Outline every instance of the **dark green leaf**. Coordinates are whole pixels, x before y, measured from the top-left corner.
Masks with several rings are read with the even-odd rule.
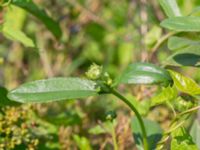
[[[161,26],[171,30],[177,31],[194,32],[199,32],[200,30],[200,25],[199,27],[200,21],[200,17],[188,16],[186,17],[176,17],[165,19],[165,20],[161,22]]]
[[[189,46],[178,51],[173,54],[164,61],[165,66],[166,65],[179,66],[194,66],[198,67],[199,66],[200,58],[200,46],[196,45],[191,45],[193,46]]]
[[[52,79],[33,81],[35,82],[30,82],[23,85],[22,85],[16,89],[12,90],[8,95],[8,97],[12,100],[13,100],[24,103],[35,102],[48,102],[61,100],[70,99],[84,98],[89,96],[93,96],[98,94],[98,89],[96,89],[96,83],[92,81],[78,78],[50,78]]]
[[[135,84],[158,84],[160,83],[164,85],[169,85],[171,81],[171,78],[168,72],[164,69],[152,64],[148,63],[133,63],[135,64],[130,64],[127,69],[123,72],[121,76],[117,81],[117,83]]]
[[[181,16],[180,10],[176,2],[176,0],[159,0],[160,5],[161,5],[164,10],[166,15],[169,17]]]
[[[174,82],[174,84],[179,91],[192,95],[199,95],[200,93],[200,86],[192,79],[188,77],[184,76],[181,74],[177,72],[170,70],[169,71],[171,76]]]
[[[44,10],[39,8],[36,4],[31,1],[33,0],[13,0],[12,3],[13,4],[24,9],[36,17],[45,24],[45,25],[52,33],[56,38],[60,38],[62,34],[62,32],[58,23],[58,22],[55,21],[47,15],[47,14]]]
[[[175,50],[187,47],[191,45],[196,45],[200,46],[200,41],[196,41],[185,38],[173,36],[169,38],[168,43],[168,48],[171,50]]]
[[[154,96],[151,100],[151,106],[153,106],[158,105],[171,100],[175,99],[178,95],[178,93],[175,87],[170,87],[170,86],[168,87],[163,89],[158,95]]]
[[[20,105],[20,103],[14,102],[10,100],[7,98],[7,94],[8,92],[6,88],[2,87],[0,87],[0,105],[1,107],[6,106],[16,106]]]
[[[152,121],[147,119],[143,119],[145,127],[146,128],[149,147],[150,150],[151,150],[155,149],[157,142],[161,139],[162,135],[162,130],[159,125],[158,123]],[[134,138],[135,141],[137,146],[138,150],[143,150],[142,137],[142,135],[141,128],[138,121],[136,117],[134,117],[131,122],[131,126]]]

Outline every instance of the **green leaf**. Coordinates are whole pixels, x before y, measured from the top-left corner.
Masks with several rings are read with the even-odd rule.
[[[194,142],[195,142],[199,149],[200,149],[200,124],[198,120],[195,120],[193,123],[192,128],[191,126],[190,134]]]
[[[145,36],[144,38],[144,42],[147,46],[151,48],[151,46],[152,48],[154,44],[158,41],[162,34],[162,29],[161,28],[157,26],[153,26],[150,30]]]
[[[175,87],[180,91],[191,95],[199,95],[200,93],[200,86],[192,79],[188,77],[184,76],[181,74],[177,72],[170,70],[169,71],[171,76],[174,82]]]
[[[175,99],[178,95],[178,93],[175,87],[172,87],[168,86],[168,87],[163,89],[158,95],[154,96],[151,100],[151,106],[153,106],[158,105],[171,100]]]
[[[176,17],[165,19],[165,20],[161,22],[161,26],[168,29],[176,31],[194,32],[200,32],[200,28],[199,23],[200,25],[200,17],[188,16],[186,17]]]
[[[147,119],[143,119],[146,131],[147,131],[147,138],[149,146],[149,149],[151,150],[155,149],[157,142],[161,139],[162,135],[162,130],[158,123],[155,122]],[[134,117],[131,122],[131,126],[135,142],[136,142],[136,147],[137,145],[138,150],[143,150],[142,137],[142,133],[141,128],[138,121],[136,117]]]
[[[89,130],[89,133],[92,134],[97,135],[106,133],[106,131],[102,126],[98,125],[94,127]]]
[[[160,5],[161,5],[164,10],[166,15],[169,17],[181,16],[180,10],[177,4],[176,0],[159,0]]]
[[[90,147],[90,143],[88,139],[84,137],[80,137],[79,135],[73,135],[73,138],[76,144],[79,148],[81,150],[92,150],[91,145]]]
[[[35,47],[35,45],[32,39],[28,37],[25,33],[21,31],[22,26],[23,26],[26,14],[25,11],[19,8],[12,5],[11,4],[10,9],[6,10],[4,17],[4,22],[1,26],[1,31],[4,35],[7,38],[12,40],[17,41],[28,47]]]
[[[152,64],[148,63],[133,63],[135,64],[130,64],[126,70],[122,73],[121,77],[117,79],[117,83],[136,84],[158,84],[169,85],[171,81],[171,78],[168,72],[164,69]]]
[[[171,150],[198,150],[197,146],[196,146],[192,140],[191,136],[187,133],[186,132],[184,128],[179,128],[177,129],[173,132],[172,133]]]
[[[14,29],[13,27],[6,23],[3,24],[2,32],[7,39],[8,37],[8,39],[20,42],[24,45],[28,47],[35,47],[35,45],[31,38],[29,38],[26,34],[19,30]]]
[[[55,21],[47,15],[47,14],[44,10],[39,8],[34,2],[31,1],[33,0],[13,0],[12,3],[12,4],[24,9],[25,10],[27,11],[36,17],[41,21],[43,22],[45,26],[49,29],[56,38],[60,38],[62,36],[62,32],[60,27],[58,23],[58,22]]]
[[[192,45],[190,46],[189,46],[178,51],[173,54],[166,59],[163,64],[165,65],[178,66],[192,66],[199,67],[200,63],[199,65],[200,59],[200,46],[198,45]]]
[[[71,99],[84,98],[89,96],[93,96],[98,94],[98,90],[96,87],[96,83],[92,81],[84,79],[76,78],[53,78],[45,80],[40,80],[32,82],[26,83],[22,85],[16,89],[12,90],[8,95],[8,97],[12,100],[24,103],[35,102],[41,103],[42,102],[49,102],[61,100]]]
[[[0,87],[0,105],[1,107],[6,106],[16,106],[20,105],[20,103],[14,102],[7,98],[7,94],[8,92],[6,88],[2,87]]]
[[[173,36],[169,38],[168,43],[168,48],[171,50],[175,50],[187,47],[192,45],[196,45],[200,46],[200,41],[196,41],[185,38],[174,36]]]

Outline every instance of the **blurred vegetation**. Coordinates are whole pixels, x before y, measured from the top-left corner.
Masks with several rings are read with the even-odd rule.
[[[145,61],[152,62],[156,64],[162,64],[170,53],[165,42],[158,51],[154,52],[154,46],[159,39],[167,33],[159,25],[165,16],[157,0],[95,0],[33,0],[37,5],[45,9],[48,15],[58,22],[61,27],[62,35],[61,39],[56,39],[51,32],[49,32],[42,22],[35,17],[18,7],[14,6],[8,6],[1,9],[0,16],[0,22],[2,23],[6,20],[11,20],[11,28],[16,28],[22,31],[33,40],[33,44],[30,40],[23,41],[11,40],[3,34],[0,35],[0,87],[0,95],[5,97],[7,89],[13,89],[23,82],[58,76],[85,76],[84,73],[91,64],[95,63],[103,66],[113,78],[118,77],[119,73],[130,63],[138,61]],[[114,149],[114,146],[118,145],[119,150],[124,150],[135,149],[135,143],[132,137],[131,128],[130,124],[132,115],[129,109],[121,102],[115,101],[115,97],[105,95],[97,98],[89,98],[85,100],[75,101],[72,100],[68,101],[29,105],[25,104],[20,105],[12,104],[0,106],[0,150],[19,149],[19,150],[26,149],[30,150],[39,149],[43,150],[48,149],[90,150],[93,149],[107,150]],[[130,86],[125,88],[123,85],[119,88],[137,107],[140,113],[152,120],[157,121],[164,131],[168,127],[173,115],[173,111],[170,106],[162,105],[149,109],[148,105],[148,101],[158,89],[154,86]],[[179,5],[183,13],[187,15],[192,9],[200,4],[200,0],[178,0]],[[182,72],[193,77],[196,81],[200,81],[199,69],[183,67]],[[177,111],[185,110],[188,105],[183,99],[183,104],[174,104]],[[109,111],[117,111],[116,117],[112,120],[106,119]],[[36,45],[40,48],[34,48],[30,45]]]

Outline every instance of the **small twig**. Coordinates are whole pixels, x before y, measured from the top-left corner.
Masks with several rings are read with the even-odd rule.
[[[169,32],[169,33],[160,38],[153,48],[149,51],[151,51],[150,57],[149,55],[149,60],[151,60],[154,54],[158,49],[169,37],[178,33],[180,32]]]

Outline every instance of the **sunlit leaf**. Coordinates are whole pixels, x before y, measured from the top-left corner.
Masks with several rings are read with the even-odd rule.
[[[168,29],[176,31],[194,32],[200,32],[200,28],[199,23],[200,25],[200,17],[188,16],[186,17],[176,17],[165,19],[165,20],[161,22],[161,26]]]
[[[12,26],[8,25],[10,24],[4,23],[3,25],[2,32],[6,38],[16,41],[20,42],[26,46],[29,47],[35,47],[35,45],[32,39],[28,37],[25,33],[19,30],[13,29]]]
[[[174,82],[175,87],[180,91],[191,95],[199,95],[200,93],[200,87],[194,80],[179,73],[171,70],[169,70],[171,76]]]
[[[163,103],[174,99],[178,96],[178,92],[177,92],[176,88],[172,87],[169,86],[169,87],[163,89],[158,95],[154,96],[151,100],[151,106],[153,106],[158,105]]]
[[[181,128],[174,130],[172,133],[171,150],[198,150],[197,146],[194,143],[190,135],[186,132],[184,128]]]
[[[49,102],[61,100],[71,99],[84,98],[89,96],[93,96],[98,94],[98,90],[96,87],[96,83],[92,81],[84,79],[76,78],[52,78],[50,79],[44,80],[40,80],[32,82],[26,83],[15,89],[11,91],[8,95],[8,97],[12,100],[24,103],[35,102]]]
[[[161,5],[164,10],[166,15],[169,17],[181,16],[180,10],[177,4],[176,0],[159,0],[160,5]]]
[[[85,137],[81,137],[78,135],[73,135],[73,138],[76,144],[79,148],[81,150],[92,150],[89,140]]]

